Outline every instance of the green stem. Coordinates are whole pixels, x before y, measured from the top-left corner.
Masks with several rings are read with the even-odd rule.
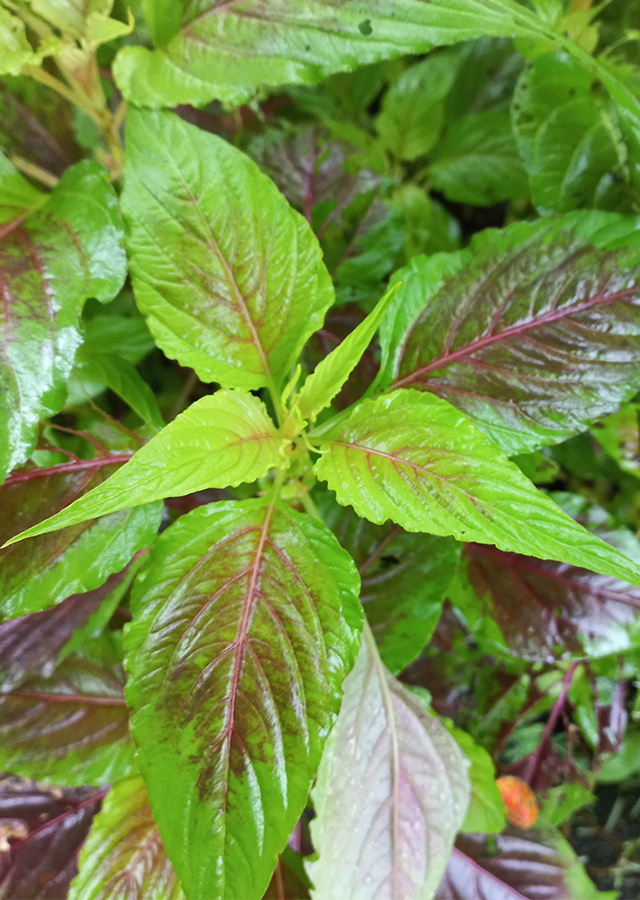
[[[84,97],[77,91],[70,88],[63,82],[43,69],[34,66],[30,66],[25,68],[24,72],[35,80],[57,92],[61,96],[79,108],[86,113],[101,131],[103,127],[103,120],[96,112],[86,101]]]
[[[10,157],[10,162],[18,169],[26,175],[38,181],[50,189],[55,187],[59,181],[58,177],[37,165],[26,160],[20,156],[15,154]]]

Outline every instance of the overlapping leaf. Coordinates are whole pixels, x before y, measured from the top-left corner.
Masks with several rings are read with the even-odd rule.
[[[600,892],[588,877],[572,849],[556,830],[546,829],[546,833],[509,831],[501,836],[463,835],[457,841],[442,881],[435,895],[436,900],[615,900],[617,892]]]
[[[362,584],[360,597],[383,663],[393,674],[397,674],[414,660],[428,641],[438,621],[445,595],[453,577],[460,550],[459,544],[452,539],[420,534],[411,534],[390,523],[380,526],[359,518],[352,510],[324,501],[320,506],[324,519],[358,566]]]
[[[270,468],[282,466],[286,460],[283,449],[285,442],[276,431],[264,405],[256,396],[244,391],[219,391],[197,401],[145,445],[112,477],[62,511],[19,534],[13,541],[44,534],[100,516],[170,496],[180,496],[210,487],[219,488],[250,482],[267,474]]]
[[[373,638],[365,632],[356,665],[345,681],[342,707],[321,762],[313,795],[317,816],[312,825],[312,838],[320,859],[307,865],[316,900],[372,900],[376,898],[426,898],[432,896],[445,868],[454,838],[464,819],[470,791],[466,760],[444,727],[386,671],[379,658]]]
[[[111,576],[98,588],[90,592],[72,595],[52,609],[12,619],[0,625],[0,688],[4,690],[11,689],[27,676],[47,676],[51,673],[60,652],[69,642],[77,629],[82,628],[100,608],[109,595],[114,594],[117,602],[120,588],[127,583],[125,570]],[[107,608],[114,608],[107,603]]]
[[[86,299],[93,296],[102,301],[111,300],[122,286],[126,273],[123,232],[116,196],[105,176],[106,170],[91,162],[83,162],[68,170],[44,204],[31,198],[31,207],[24,208],[24,191],[17,205],[13,180],[8,194],[0,190],[0,203],[4,204],[2,219],[5,223],[0,232],[0,266],[2,270],[0,320],[0,482],[11,469],[25,461],[33,447],[39,418],[60,411],[65,399],[64,383],[70,372],[81,337],[78,328],[78,315]]]
[[[383,384],[428,391],[442,396],[474,418],[481,429],[499,443],[509,455],[556,442],[583,430],[589,421],[615,411],[640,388],[640,376],[637,361],[640,350],[640,292],[638,288],[640,249],[635,220],[602,213],[584,213],[529,223],[518,223],[501,230],[483,232],[472,242],[473,253],[417,259],[396,276],[404,282],[380,331],[383,350]]]
[[[103,519],[64,529],[25,544],[0,549],[0,620],[12,619],[46,609],[77,593],[93,590],[128,563],[136,552],[146,547],[154,539],[159,526],[162,507],[157,503],[143,507],[115,513]],[[50,515],[54,515],[104,481],[124,459],[116,454],[45,469],[30,466],[10,476],[8,482],[0,488],[0,545]]]
[[[451,44],[484,35],[529,37],[545,31],[535,16],[512,0],[448,0],[404,0],[400,9],[393,0],[375,3],[311,0],[281,0],[275,5],[246,0],[227,6],[208,0],[196,6],[164,0],[147,0],[144,7],[157,50],[150,51],[139,47],[120,50],[113,69],[119,87],[126,98],[148,106],[202,105],[216,98],[227,104],[239,104],[249,100],[260,86],[287,83],[315,83],[333,72],[349,70],[361,65],[404,54],[425,52],[433,45]]]
[[[106,636],[85,647],[83,654],[71,654],[60,662],[47,678],[37,677],[24,679],[16,688],[0,691],[0,767],[38,780],[78,785],[87,784],[100,784],[129,774],[134,768],[134,751],[128,728],[129,716],[123,695],[124,673],[118,661],[110,636]]]
[[[597,75],[588,71],[564,53],[551,53],[537,57],[521,75],[514,94],[512,109],[513,125],[518,147],[530,178],[532,195],[535,204],[542,213],[564,212],[584,206],[633,212],[638,188],[637,168],[639,146],[622,130],[619,117],[610,98],[596,83]]]
[[[314,467],[319,478],[326,481],[341,505],[351,505],[359,515],[379,525],[389,518],[409,531],[419,531],[452,536],[459,540],[496,544],[502,550],[528,553],[590,568],[640,585],[640,566],[581,527],[531,484],[515,465],[463,415],[450,404],[433,395],[410,390],[400,390],[373,400],[366,400],[332,420],[313,438],[322,454]]]
[[[353,563],[325,526],[305,516],[258,501],[220,503],[191,512],[168,529],[152,547],[150,565],[138,579],[133,604],[134,620],[127,630],[128,703],[132,709],[132,731],[138,747],[138,760],[165,845],[189,898],[260,898],[303,806],[340,699],[342,679],[354,662],[362,614],[357,599],[359,583]]]
[[[65,897],[71,880],[77,872],[77,857],[79,849],[88,834],[93,818],[99,809],[104,793],[91,788],[48,788],[18,777],[6,775],[0,779],[0,820],[3,824],[3,837],[10,849],[0,851],[0,896],[14,898],[52,898]]]
[[[172,114],[130,111],[127,120],[127,154],[123,208],[129,231],[128,245],[136,299],[158,344],[170,356],[195,369],[203,381],[218,381],[226,386],[253,389],[264,386],[277,387],[294,364],[306,339],[318,328],[334,298],[330,279],[322,260],[320,248],[306,221],[290,207],[275,187],[250,159],[221,139],[197,129]]]
[[[570,565],[502,552],[492,547],[470,544],[465,547],[466,574],[461,577],[451,596],[452,602],[464,611],[469,627],[482,640],[488,640],[494,650],[531,660],[548,662],[573,656],[594,658],[640,645],[640,589],[622,581]]]
[[[184,896],[169,860],[152,813],[145,784],[139,774],[114,783],[93,823],[89,837],[82,850],[79,861],[79,873],[71,885],[69,900],[129,900],[134,885],[136,900],[184,900]]]

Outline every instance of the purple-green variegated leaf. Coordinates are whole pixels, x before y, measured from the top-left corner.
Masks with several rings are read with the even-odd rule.
[[[127,154],[123,208],[128,234],[127,244],[136,299],[157,342],[167,355],[196,370],[201,380],[249,390],[267,386],[273,390],[282,384],[306,340],[321,326],[325,313],[335,298],[317,239],[302,216],[291,208],[275,186],[248,157],[222,139],[194,127],[169,112],[130,111],[127,117]]]
[[[389,674],[379,658],[373,638],[366,628],[356,665],[345,681],[342,707],[321,762],[313,797],[317,816],[311,825],[314,848],[319,854],[317,861],[307,863],[307,871],[314,885],[313,900],[425,900],[432,897],[446,866],[456,834],[462,824],[470,797],[468,763],[455,741],[424,705]]]
[[[464,415],[446,401],[430,393],[401,389],[373,400],[363,400],[309,434],[320,454],[314,471],[335,493],[340,505],[351,505],[359,515],[380,526],[389,518],[409,531],[452,536],[458,540],[492,544],[508,552],[519,552],[580,566],[640,585],[640,564],[607,544],[576,523],[548,497],[536,489],[515,464]]]
[[[79,872],[71,886],[68,900],[166,900],[184,900],[184,895],[167,854],[154,819],[143,779],[137,774],[116,782],[109,791],[100,811],[93,822],[90,834],[82,849],[79,860]]]
[[[404,282],[380,331],[383,354],[382,386],[414,388],[441,396],[475,419],[476,425],[511,455],[557,442],[585,429],[592,420],[613,413],[640,388],[640,237],[635,220],[607,213],[584,212],[551,219],[517,223],[498,231],[488,230],[475,237],[470,250],[447,257],[417,258],[395,276]]]
[[[493,651],[534,661],[552,662],[558,659],[587,656],[594,658],[640,646],[640,588],[620,580],[571,565],[501,551],[489,546],[467,544],[463,555],[464,567],[456,579],[450,595],[451,602],[464,612],[467,623],[480,642],[487,641]]]
[[[134,749],[129,733],[129,713],[123,697],[124,671],[118,659],[117,637],[106,634],[83,648],[83,653],[74,653],[61,660],[47,677],[36,676],[24,679],[16,687],[0,691],[0,768],[33,778],[38,781],[78,785],[89,784],[100,785],[129,774],[134,769]]]
[[[69,527],[34,539],[27,544],[19,544],[0,549],[0,622],[45,610],[73,595],[96,589],[113,573],[122,569],[137,551],[144,549],[154,538],[160,523],[162,504],[154,503]],[[0,546],[20,532],[55,514],[102,483],[120,466],[129,459],[130,455],[107,454],[90,459],[48,468],[38,468],[30,464],[19,471],[12,473],[0,490]]]
[[[132,602],[134,617],[126,632],[127,700],[132,711],[132,731],[138,750],[137,761],[148,788],[153,811],[167,850],[187,895],[194,900],[260,898],[305,803],[326,737],[337,714],[344,677],[354,663],[363,614],[357,600],[359,581],[354,564],[326,527],[307,516],[258,500],[219,503],[200,508],[179,519],[153,545],[148,566],[138,578]]]
[[[16,201],[16,189],[3,192],[7,180],[0,177],[0,257],[0,457],[0,483],[7,473],[27,459],[35,443],[39,419],[59,411],[65,400],[65,382],[71,371],[81,338],[78,318],[84,303],[91,296],[105,302],[111,300],[122,286],[126,273],[123,228],[116,196],[106,177],[106,169],[86,160],[68,170],[48,198],[32,200],[30,207],[19,207],[27,202],[22,195]]]

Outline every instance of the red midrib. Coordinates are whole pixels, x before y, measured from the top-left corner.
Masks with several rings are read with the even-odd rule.
[[[633,287],[625,290],[606,295],[599,294],[595,297],[578,305],[551,312],[541,317],[492,335],[488,335],[451,353],[444,354],[425,366],[394,382],[390,385],[389,390],[398,388],[417,380],[422,376],[432,371],[443,367],[493,343],[506,340],[514,336],[527,333],[527,331],[560,319],[567,318],[600,303],[610,302],[627,299],[638,292],[638,287]]]

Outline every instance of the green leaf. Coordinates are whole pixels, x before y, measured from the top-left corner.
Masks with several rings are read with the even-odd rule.
[[[65,509],[8,541],[9,545],[33,536],[44,534],[100,516],[168,497],[180,496],[207,488],[220,488],[253,481],[267,474],[270,468],[283,466],[286,461],[283,444],[287,443],[276,431],[264,405],[256,396],[243,391],[221,391],[196,402],[174,420],[142,448],[106,482],[77,500]]]
[[[362,582],[360,599],[384,664],[395,675],[412,663],[429,640],[438,622],[447,590],[453,578],[461,549],[460,544],[450,538],[408,533],[392,523],[378,526],[356,516],[352,509],[338,506],[326,491],[317,503],[324,520],[356,563]]]
[[[353,506],[359,515],[381,525],[388,517],[407,530],[454,536],[458,540],[494,544],[501,549],[525,553],[589,568],[640,585],[640,567],[575,523],[525,478],[517,467],[461,413],[437,396],[409,390],[400,390],[373,400],[364,400],[310,436],[321,452],[314,471],[335,492],[339,504]]]
[[[453,124],[435,150],[429,170],[431,186],[444,194],[448,200],[480,206],[491,205],[517,197],[526,197],[529,191],[527,175],[522,165],[512,133],[507,111],[485,111],[466,116]]]
[[[541,806],[541,817],[555,827],[559,827],[569,820],[573,813],[584,806],[595,802],[595,795],[579,782],[554,786],[550,789]]]
[[[640,243],[635,219],[599,212],[584,212],[484,231],[474,237],[469,251],[416,259],[393,276],[403,284],[379,330],[382,349],[381,386],[410,387],[441,395],[473,418],[478,426],[510,455],[560,441],[583,430],[591,420],[615,411],[640,388],[637,360],[640,349],[640,290],[638,286]]]
[[[253,389],[268,385],[274,394],[298,358],[302,345],[320,325],[335,296],[318,243],[305,220],[289,206],[273,184],[250,159],[220,138],[189,125],[173,114],[132,111],[127,116],[127,155],[123,209],[129,232],[128,244],[133,283],[137,301],[160,348],[183,365],[193,367],[203,381],[218,381],[225,386]]]
[[[0,225],[19,217],[23,217],[33,210],[44,204],[47,200],[47,195],[33,187],[13,166],[5,156],[0,153]],[[3,236],[5,229],[1,229],[0,236]]]
[[[305,804],[324,742],[339,707],[343,679],[354,663],[363,614],[357,600],[359,581],[352,561],[324,525],[294,511],[253,501],[216,503],[180,517],[152,546],[149,565],[138,580],[133,602],[134,619],[126,631],[127,699],[132,711],[132,732],[138,748],[138,760],[165,845],[189,898],[261,898],[280,852]]]
[[[468,733],[455,727],[450,721],[445,719],[442,723],[458,744],[470,762],[469,776],[471,783],[471,792],[470,803],[463,823],[460,830],[465,833],[501,833],[507,824],[505,810],[501,795],[496,783],[496,775],[495,766],[487,750],[476,743]]]
[[[367,349],[381,321],[400,286],[398,283],[383,296],[374,309],[340,344],[337,348],[319,362],[314,371],[306,380],[297,398],[296,405],[303,419],[313,423],[319,412],[328,406],[344,385]]]
[[[123,696],[124,672],[111,645],[113,637],[105,634],[99,641],[85,645],[82,654],[71,654],[59,663],[48,678],[35,677],[26,679],[17,687],[0,693],[0,767],[40,781],[72,785],[101,784],[128,774],[134,769],[134,748],[129,733],[129,714]]]
[[[75,372],[76,377],[86,377],[91,381],[101,382],[129,405],[140,417],[144,421],[157,431],[164,427],[164,422],[154,393],[132,364],[115,354],[103,353],[87,353],[82,347],[78,356],[79,368]]]
[[[409,53],[423,53],[435,45],[447,45],[484,35],[529,37],[548,34],[535,15],[512,0],[404,0],[400,9],[394,0],[383,0],[375,4],[341,0],[281,0],[276,9],[248,0],[221,7],[216,0],[206,0],[198,4],[146,0],[145,9],[157,50],[134,47],[120,49],[113,68],[116,82],[126,99],[148,106],[173,106],[184,103],[201,106],[215,98],[226,104],[241,104],[251,99],[258,88],[267,85],[316,83],[330,74]]]
[[[632,212],[640,195],[640,185],[636,172],[639,146],[624,132],[614,103],[597,83],[597,74],[587,70],[564,53],[550,53],[537,57],[521,75],[515,90],[512,107],[513,126],[519,150],[530,178],[533,201],[541,213],[566,212],[583,206]]]
[[[6,301],[0,313],[0,483],[8,472],[27,459],[34,445],[39,418],[58,412],[64,404],[66,379],[70,373],[81,338],[77,318],[86,299],[92,296],[104,302],[112,299],[121,288],[126,274],[124,238],[116,195],[106,179],[106,170],[92,162],[82,162],[67,171],[44,205],[7,223],[0,231],[0,267],[3,273],[3,290]]]
[[[178,882],[154,821],[145,784],[139,774],[116,782],[110,790],[92,825],[89,836],[80,853],[78,874],[71,883],[69,900],[125,900],[130,897],[134,885],[136,900],[184,900],[184,895]]]
[[[30,542],[0,549],[0,620],[12,619],[54,606],[73,594],[92,590],[102,584],[109,575],[122,569],[138,551],[145,548],[154,539],[160,524],[162,505],[155,503],[141,508],[114,513],[105,518],[68,528]],[[115,467],[124,461],[115,454],[111,457],[82,461],[76,470],[66,471],[64,466],[41,469],[31,466],[13,475],[0,489],[0,545],[64,507],[102,483]]]
[[[343,704],[321,761],[313,797],[317,815],[311,826],[313,844],[320,858],[305,865],[315,887],[314,900],[372,900],[377,897],[431,898],[443,873],[456,834],[462,824],[469,799],[468,763],[442,724],[382,666],[373,639],[365,630],[355,667],[345,680]]]
[[[40,42],[38,49],[34,50],[26,37],[25,24],[21,19],[4,8],[0,8],[0,75],[18,75],[26,66],[39,66],[42,62],[43,58],[56,52],[62,46],[62,42],[54,37],[48,38]]]
[[[410,161],[427,154],[438,141],[445,122],[445,109],[444,100],[452,85],[458,66],[460,55],[455,49],[431,54],[425,59],[407,69],[389,89],[384,98],[381,111],[376,119],[376,126],[382,145],[397,159]]]
[[[612,457],[623,470],[635,476],[640,478],[640,446],[639,419],[640,405],[636,403],[631,403],[622,408],[619,412],[596,423],[591,427],[590,432],[607,453]]]

